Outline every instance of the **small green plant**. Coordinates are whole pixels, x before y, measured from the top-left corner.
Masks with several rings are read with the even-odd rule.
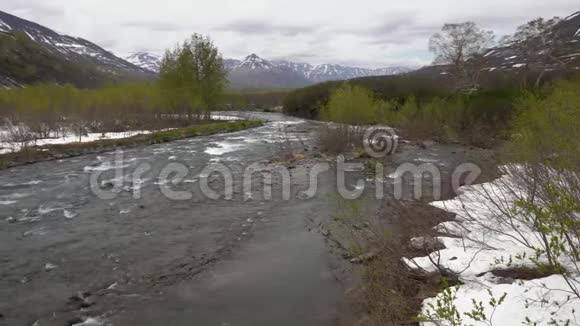
[[[492,291],[488,289],[489,299],[487,304],[492,310],[490,315],[486,314],[483,301],[478,301],[472,298],[472,311],[460,313],[455,303],[460,286],[450,287],[447,280],[444,277],[442,280],[444,288],[442,292],[437,298],[435,303],[429,303],[427,311],[419,316],[419,321],[429,322],[433,322],[438,325],[455,326],[460,326],[464,325],[463,317],[465,316],[482,323],[491,326],[493,325],[493,318],[498,307],[502,305],[507,297],[507,293],[502,294],[498,299],[493,295]]]

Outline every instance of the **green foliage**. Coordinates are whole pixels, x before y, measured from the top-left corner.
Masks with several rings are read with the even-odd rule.
[[[450,326],[461,326],[463,322],[462,316],[456,306],[455,301],[457,298],[458,287],[450,287],[446,279],[443,278],[444,288],[440,295],[437,298],[435,303],[429,303],[429,308],[426,312],[418,318],[422,321],[434,321],[440,324],[443,323]]]
[[[543,272],[560,273],[566,280],[572,294],[580,299],[580,287],[578,283],[570,280],[568,272],[561,262],[577,265],[580,255],[578,244],[580,240],[580,187],[578,182],[580,161],[580,96],[578,92],[580,85],[580,78],[558,82],[539,93],[527,93],[520,98],[517,105],[518,109],[514,122],[514,134],[509,153],[519,164],[515,178],[519,185],[518,192],[524,193],[515,200],[511,214],[519,218],[534,231],[538,233],[538,242],[528,244],[529,248],[534,250],[534,254],[527,257]]]
[[[460,94],[449,96],[437,96],[421,100],[414,96],[399,99],[383,100],[377,98],[376,94],[362,87],[345,82],[341,87],[335,89],[330,96],[320,116],[324,120],[332,121],[354,125],[382,124],[400,128],[406,138],[435,138],[443,142],[463,140],[479,146],[486,147],[493,144],[495,138],[505,138],[506,131],[509,127],[514,106],[512,104],[518,93],[507,90],[501,91],[490,91],[469,95]]]
[[[190,113],[197,113],[206,112],[216,107],[223,97],[226,83],[226,71],[220,54],[209,38],[195,33],[190,39],[179,45],[173,50],[168,50],[162,60],[160,68],[160,87],[166,93],[166,97],[172,99],[171,106],[175,108],[187,108]]]
[[[469,95],[455,93],[447,79],[417,73],[407,75],[375,77],[354,79],[347,82],[351,90],[363,88],[367,89],[366,98],[372,98],[377,108],[375,118],[371,119],[367,113],[373,110],[360,113],[356,110],[348,120],[359,119],[368,123],[382,123],[401,128],[404,137],[412,138],[436,138],[441,141],[462,141],[483,147],[488,147],[500,140],[508,139],[510,125],[515,109],[514,103],[521,93],[517,82],[511,79],[487,78],[488,85],[480,91]],[[345,96],[345,82],[328,82],[289,92],[284,102],[285,113],[312,118],[330,119],[325,114],[333,97],[337,99],[339,94]],[[334,101],[331,106],[347,108],[349,104],[338,104]],[[349,115],[345,111],[341,116],[345,117]],[[341,120],[333,118],[334,122]]]
[[[333,91],[341,85],[337,82],[327,82],[296,90],[291,92],[284,100],[284,111],[288,114],[312,119],[319,118],[319,115],[322,108],[326,106],[328,99]]]
[[[474,320],[490,326],[493,326],[493,318],[498,307],[504,303],[508,293],[503,293],[498,299],[493,295],[492,291],[488,289],[489,298],[487,305],[491,310],[491,314],[488,316],[485,311],[485,307],[483,301],[478,301],[472,298],[472,310],[470,311],[461,313],[458,309],[455,303],[460,286],[450,287],[446,279],[443,278],[444,289],[437,298],[434,304],[429,302],[429,307],[424,314],[419,316],[419,321],[434,322],[438,325],[459,326],[464,325],[462,316],[466,316]]]
[[[541,162],[556,168],[575,169],[580,165],[580,93],[580,77],[567,81],[560,81],[550,88],[547,94],[526,93],[519,100],[517,104],[518,111],[514,123],[513,137],[511,151],[520,161],[535,162]]]
[[[366,89],[359,86],[352,86],[348,84],[344,84],[331,95],[320,117],[324,120],[353,125],[366,125],[375,123],[379,114],[380,105],[374,98],[372,93]]]
[[[60,57],[56,56],[40,46],[23,33],[0,33],[0,76],[8,77],[20,83],[29,84],[41,82],[51,82],[70,83],[80,87],[95,86],[102,84],[107,80],[113,80],[112,76],[108,75],[97,70],[95,66],[67,61]]]
[[[230,108],[238,110],[245,110],[250,108],[263,109],[270,109],[275,107],[282,106],[285,98],[289,92],[288,90],[261,90],[259,91],[245,91],[229,92],[226,94],[224,102],[228,104]]]

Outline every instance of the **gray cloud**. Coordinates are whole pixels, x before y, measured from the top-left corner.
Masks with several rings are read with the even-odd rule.
[[[121,24],[122,27],[149,30],[149,31],[166,32],[177,31],[187,29],[187,26],[177,24],[169,22],[163,21],[151,21],[143,20],[141,21],[133,21],[125,22]]]
[[[231,32],[247,35],[249,34],[254,35],[259,35],[276,34],[290,37],[302,34],[315,32],[319,27],[315,26],[297,25],[290,25],[276,24],[271,22],[260,20],[243,20],[221,25],[214,29],[218,31]]]
[[[476,0],[457,1],[453,0],[421,0],[407,1],[361,0],[355,3],[344,0],[293,0],[291,7],[286,0],[247,0],[241,3],[228,0],[197,1],[185,0],[167,0],[164,6],[153,0],[90,0],[82,1],[60,0],[2,0],[2,10],[7,11],[70,35],[83,37],[119,54],[145,49],[155,49],[158,54],[195,32],[209,35],[225,57],[239,58],[253,52],[270,59],[288,59],[316,64],[321,63],[336,63],[372,67],[403,63],[426,64],[432,60],[427,45],[429,37],[447,22],[461,22],[471,20],[499,35],[513,32],[516,26],[536,17],[566,16],[578,10],[578,4],[568,0],[488,0],[484,2]]]

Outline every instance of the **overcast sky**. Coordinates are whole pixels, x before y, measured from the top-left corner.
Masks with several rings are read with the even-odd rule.
[[[578,0],[396,0],[287,0],[155,0],[2,0],[0,10],[34,21],[63,33],[88,39],[121,56],[134,51],[145,51],[158,54],[195,32],[209,35],[226,58],[242,58],[251,53],[255,53],[267,59],[285,59],[316,64],[331,63],[371,67],[398,65],[421,65],[429,63],[433,59],[427,49],[429,36],[438,30],[443,23],[471,20],[499,35],[511,33],[516,26],[536,17],[566,16],[580,10]]]

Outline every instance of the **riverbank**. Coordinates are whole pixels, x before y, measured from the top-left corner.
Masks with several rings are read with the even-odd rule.
[[[385,198],[377,202],[372,192],[356,201],[341,202],[340,213],[330,223],[324,226],[326,237],[346,260],[351,262],[353,278],[358,279],[358,285],[348,292],[352,306],[357,307],[356,317],[354,321],[352,311],[345,315],[343,325],[418,325],[418,317],[425,299],[436,295],[442,289],[441,276],[436,273],[424,273],[415,271],[402,264],[403,258],[424,256],[426,251],[437,249],[437,243],[432,240],[420,245],[410,240],[416,238],[431,239],[438,235],[433,229],[438,223],[455,219],[453,214],[428,204],[435,200],[445,200],[457,197],[452,182],[453,174],[459,166],[466,163],[475,164],[481,169],[481,173],[474,183],[487,182],[496,178],[497,151],[456,144],[443,144],[424,142],[402,144],[397,152],[381,161],[384,165],[384,172],[387,177],[384,186]],[[401,179],[402,199],[396,196],[394,190],[397,183],[394,173],[398,168],[406,164],[418,166],[427,163],[433,164],[441,174],[441,191],[434,195],[433,179],[429,177],[421,177],[421,198],[412,198],[417,185],[414,174],[409,173]],[[373,160],[358,159],[358,161],[366,165]]]
[[[226,133],[240,131],[246,129],[258,127],[263,125],[262,121],[253,120],[243,121],[213,122],[182,128],[154,132],[146,134],[141,134],[125,138],[100,140],[88,142],[79,142],[64,144],[55,144],[40,146],[31,146],[17,152],[11,153],[0,154],[0,170],[16,166],[45,161],[57,160],[90,154],[100,153],[143,145],[159,144],[177,140],[201,136],[212,135],[218,133]]]

